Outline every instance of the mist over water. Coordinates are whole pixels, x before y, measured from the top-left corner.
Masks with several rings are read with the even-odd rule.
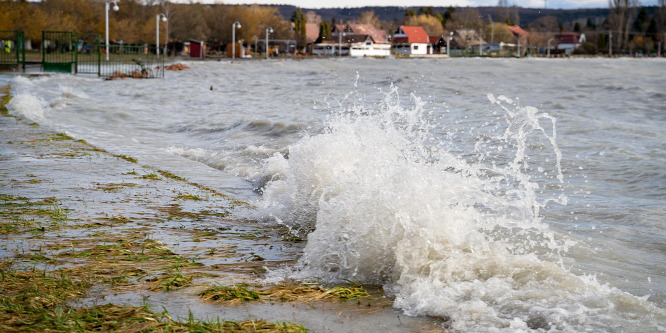
[[[65,76],[14,80],[12,111],[119,153],[131,148],[131,155],[152,156],[154,164],[170,156],[198,162],[251,185],[236,194],[256,202],[257,209],[249,214],[269,223],[282,223],[309,240],[296,266],[274,273],[272,277],[337,282],[344,280],[380,284],[396,298],[395,307],[406,314],[444,317],[450,327],[463,331],[665,331],[666,255],[664,226],[666,189],[664,131],[666,108],[662,97],[665,79],[657,74],[664,61],[584,60],[403,60],[347,59],[297,62],[267,62],[233,65],[222,63],[192,63],[193,71],[167,74],[165,80],[134,80],[103,82],[97,79]]]

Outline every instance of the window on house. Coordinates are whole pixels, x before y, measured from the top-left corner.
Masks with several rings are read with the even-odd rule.
[[[414,50],[418,50],[418,45],[414,45],[413,48]]]

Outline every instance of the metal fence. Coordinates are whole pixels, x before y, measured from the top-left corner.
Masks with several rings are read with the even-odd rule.
[[[104,48],[98,48],[100,51],[99,72],[99,76],[110,77],[152,78],[164,78],[164,58],[157,56],[155,47],[131,45],[109,45],[109,59],[107,62]]]
[[[100,63],[101,57],[100,55],[101,35],[94,33],[81,36],[77,43],[77,67],[76,72],[80,74],[89,74],[100,75]]]
[[[76,32],[66,31],[42,31],[42,69],[45,71],[54,72],[75,73],[77,69],[77,36]]]
[[[478,56],[487,57],[517,57],[518,55],[517,51],[512,49],[492,50],[481,50],[481,51],[477,48],[469,48],[467,49],[451,49],[449,56],[452,57],[480,57]]]
[[[25,39],[23,31],[4,31],[0,30],[0,66],[18,69],[20,67],[24,67],[25,63]]]

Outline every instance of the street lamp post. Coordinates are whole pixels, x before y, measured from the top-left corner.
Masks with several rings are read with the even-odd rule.
[[[339,39],[339,57],[342,57],[342,36],[346,36],[346,33],[344,32],[340,32],[338,33]]]
[[[241,28],[241,26],[240,22],[236,21],[232,24],[232,60],[235,60],[235,47],[235,31],[236,27]]]
[[[453,32],[452,33],[451,31],[447,37],[447,56],[451,57],[450,56],[450,42],[453,36]]]
[[[265,56],[267,60],[268,58],[268,41],[269,33],[273,33],[274,32],[272,27],[269,26],[266,30],[265,45]]]
[[[163,13],[159,13],[161,14],[156,15],[156,53],[158,60],[160,55],[160,49],[159,51],[160,46],[159,29],[159,25],[160,17],[162,17],[162,21],[165,22],[167,21],[167,18],[165,14]]]
[[[117,1],[106,1],[105,4],[105,24],[106,32],[105,36],[106,46],[105,52],[106,50],[106,61],[109,61],[109,16],[110,2],[113,2],[114,6],[113,7],[114,12],[119,10],[119,8],[116,2]]]
[[[547,42],[548,46],[546,47],[548,47],[547,52],[547,57],[550,58],[551,44],[551,40],[552,42],[553,38],[549,38]]]

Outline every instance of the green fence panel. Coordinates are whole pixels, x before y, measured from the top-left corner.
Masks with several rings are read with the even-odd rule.
[[[82,74],[91,74],[100,75],[101,39],[101,35],[97,34],[89,34],[81,37],[77,42],[77,57],[78,61],[77,66],[77,73]]]
[[[76,32],[66,31],[42,31],[42,69],[45,71],[71,73],[77,71],[77,36]]]
[[[3,67],[15,67],[17,68],[25,66],[25,41],[24,32],[15,30],[9,31],[0,31],[0,64]]]

